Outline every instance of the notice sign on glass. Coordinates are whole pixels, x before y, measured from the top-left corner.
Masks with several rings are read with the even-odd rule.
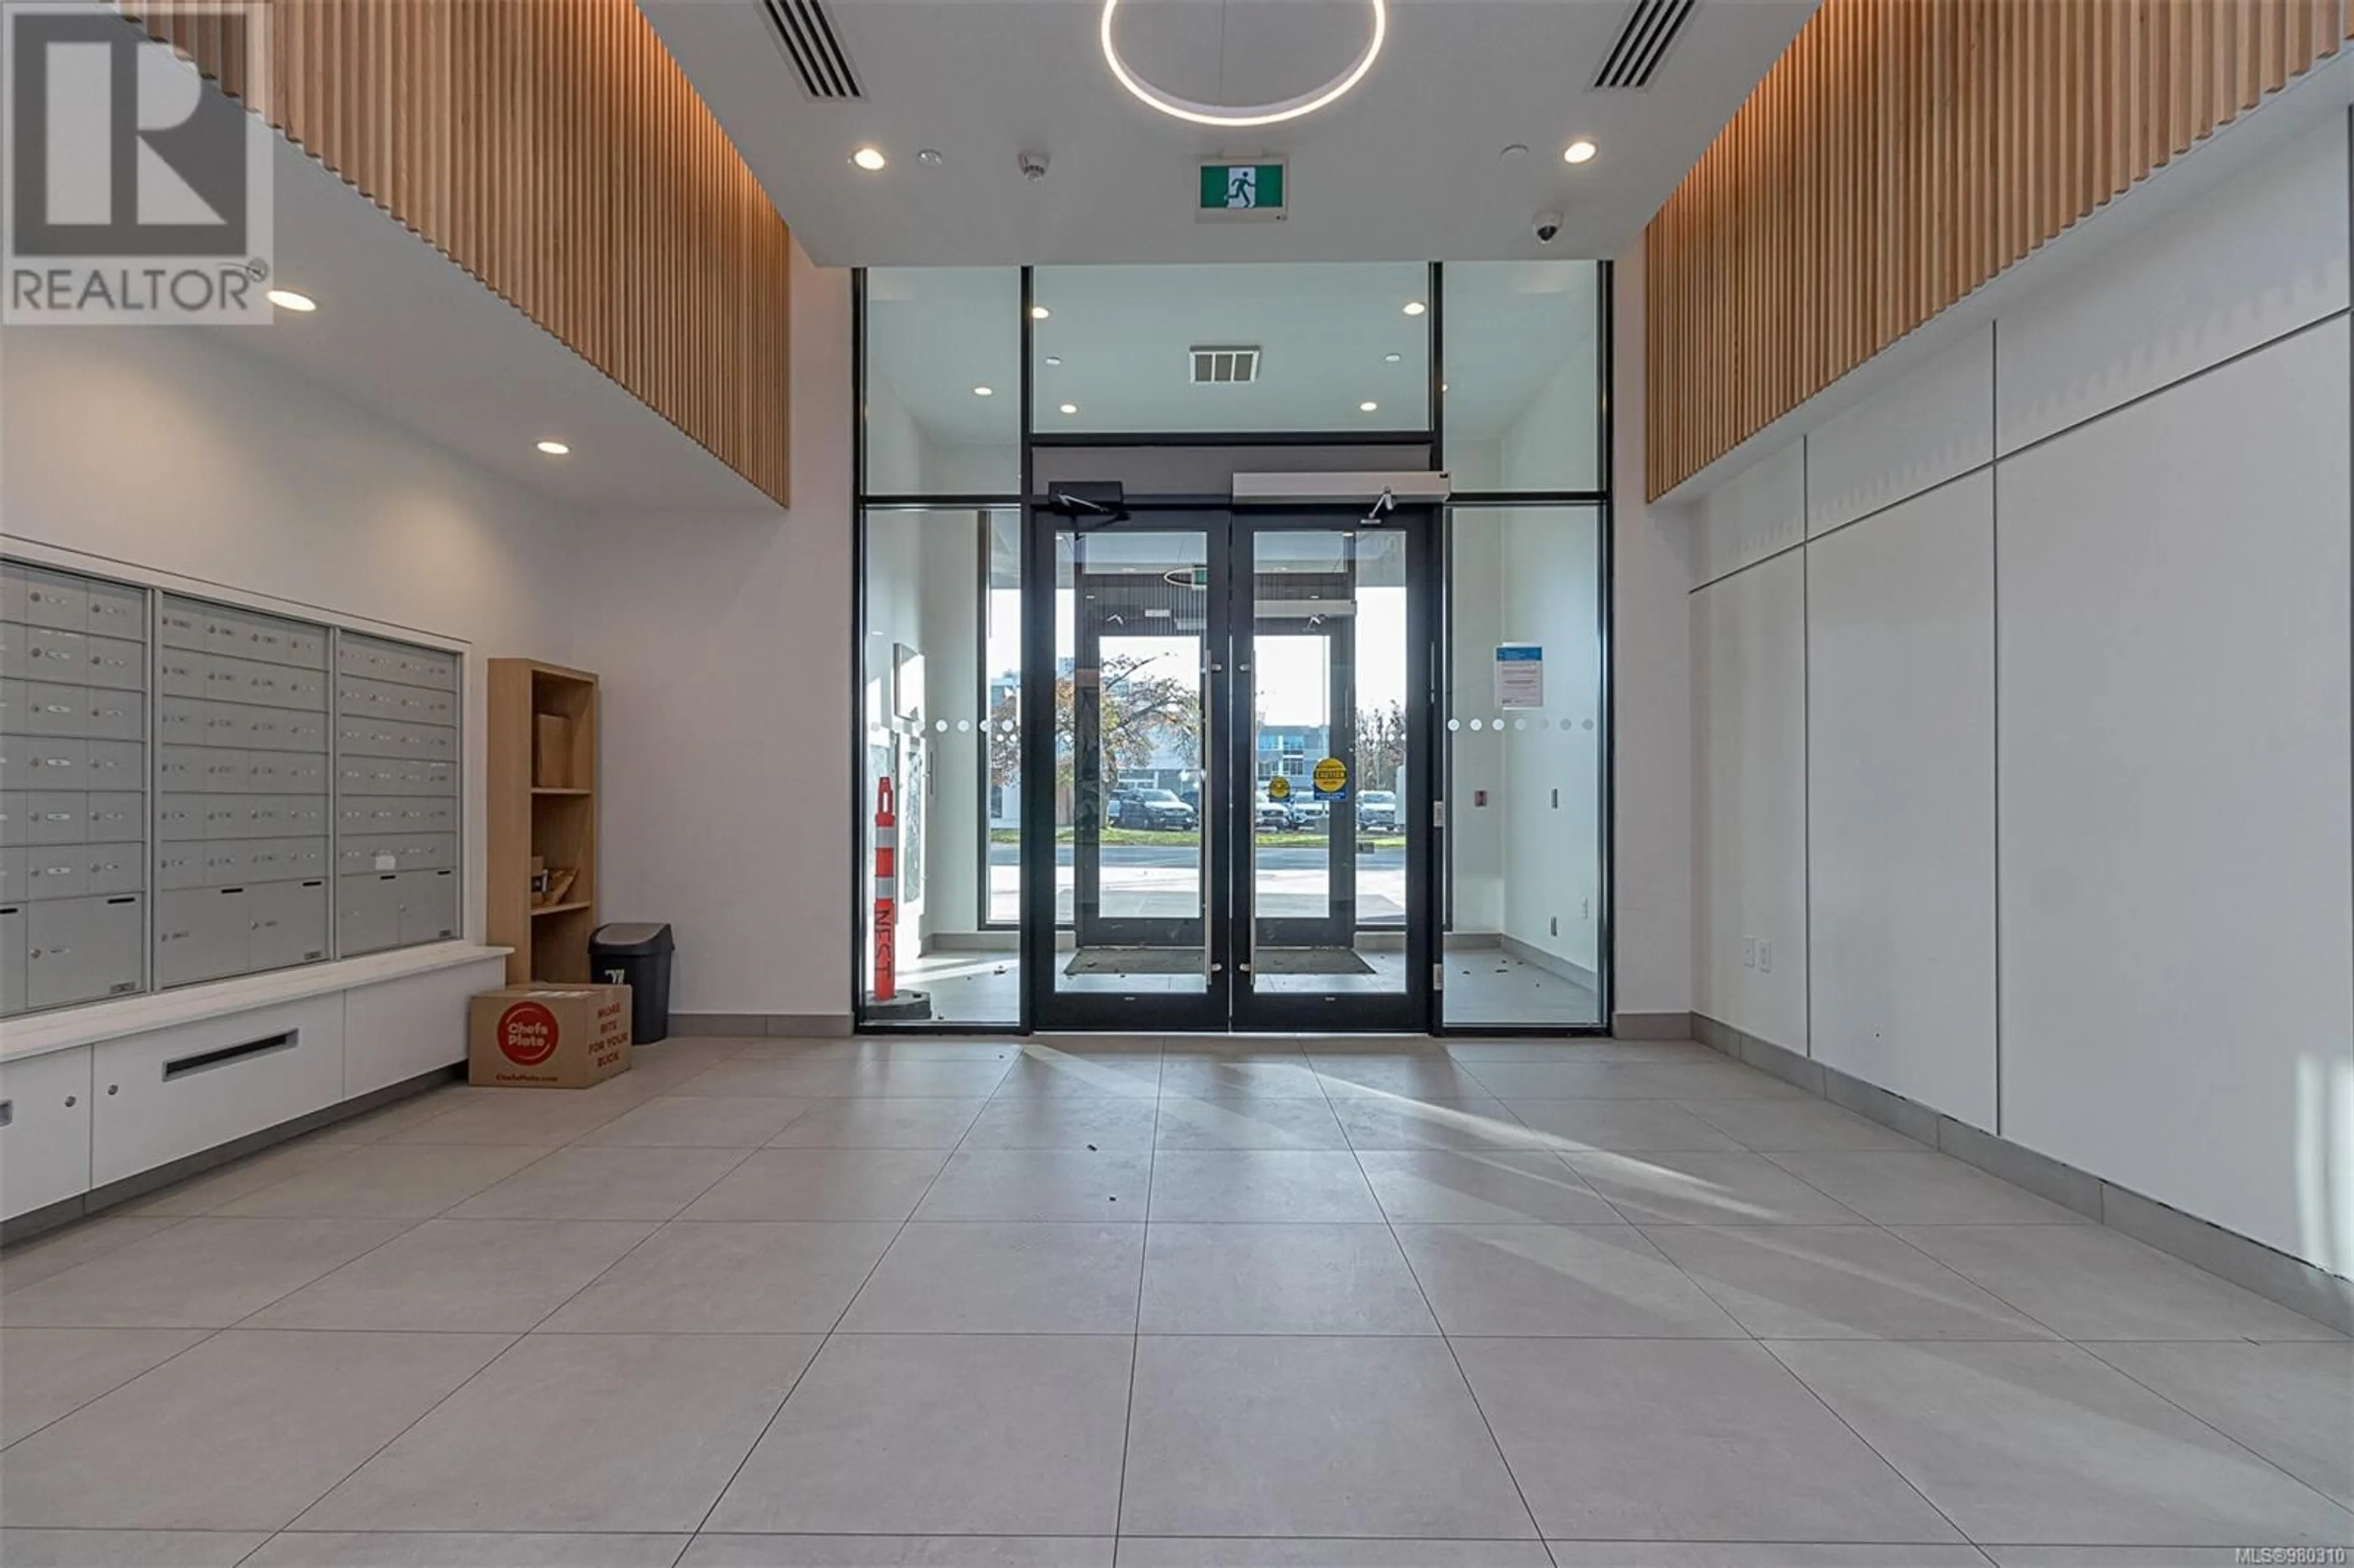
[[[1496,647],[1494,670],[1496,704],[1501,710],[1539,709],[1544,706],[1544,672],[1543,645],[1515,642],[1500,644]]]

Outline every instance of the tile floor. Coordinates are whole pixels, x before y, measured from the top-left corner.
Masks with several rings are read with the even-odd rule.
[[[2354,1346],[2323,1327],[1689,1044],[919,1040],[881,1042],[678,1041],[642,1050],[637,1071],[580,1094],[447,1088],[198,1179],[0,1258],[0,1560],[11,1565],[808,1568],[811,1565],[1454,1568],[2231,1563],[2232,1548],[2354,1542]]]

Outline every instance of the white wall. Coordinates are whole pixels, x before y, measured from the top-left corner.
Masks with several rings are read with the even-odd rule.
[[[604,706],[599,910],[608,919],[671,921],[678,945],[673,1000],[677,1012],[843,1017],[851,983],[852,858],[844,795],[851,775],[851,435],[849,277],[843,270],[814,269],[796,249],[792,279],[792,507],[730,516],[608,514],[584,523],[572,547],[595,564],[569,616],[578,628],[578,662],[600,673]]]
[[[2188,201],[2145,187],[2121,203],[2166,201],[2129,246],[2021,266],[1990,318],[1843,414],[1776,445],[1694,507],[1695,988],[1700,1011],[2205,1219],[2344,1274],[2354,1268],[2354,690],[2349,690],[2349,421],[2348,126],[2340,113]],[[1804,983],[1741,968],[1739,938],[1794,918],[1812,936]]]
[[[575,656],[573,597],[583,572],[579,535],[557,504],[235,346],[237,334],[217,329],[9,329],[0,348],[0,535],[82,553],[94,571],[116,564],[275,598],[287,609],[360,618],[472,644],[462,746],[471,758],[484,756],[486,686],[482,659],[517,654],[570,662]],[[465,799],[468,928],[479,938],[485,794],[475,768]]]

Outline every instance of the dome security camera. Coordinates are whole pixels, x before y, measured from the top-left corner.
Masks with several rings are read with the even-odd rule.
[[[1540,245],[1550,245],[1557,238],[1564,221],[1562,212],[1550,210],[1537,214],[1531,224],[1532,233]]]
[[[1034,182],[1044,178],[1048,171],[1048,158],[1044,153],[1031,151],[1023,151],[1018,157],[1018,165],[1026,180]]]

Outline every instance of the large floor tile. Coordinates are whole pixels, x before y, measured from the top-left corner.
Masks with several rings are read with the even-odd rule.
[[[821,1343],[808,1336],[540,1335],[527,1337],[302,1515],[304,1529],[673,1532],[696,1528]]]
[[[1750,1332],[1763,1338],[1890,1339],[2039,1339],[2051,1337],[2046,1330],[1896,1236],[1876,1227],[1854,1225],[1714,1227],[1663,1225],[1648,1232],[1649,1237]]]
[[[423,1147],[378,1143],[345,1150],[222,1205],[217,1212],[232,1216],[305,1218],[402,1218],[419,1220],[441,1213],[547,1155],[547,1148],[516,1145]]]
[[[1155,1224],[1147,1242],[1140,1329],[1146,1334],[1266,1334],[1292,1335],[1434,1334],[1440,1330],[1388,1226],[1358,1224]]]
[[[1923,1146],[1913,1139],[1828,1102],[1808,1098],[1697,1099],[1681,1103],[1684,1108],[1720,1129],[1744,1146],[1762,1152],[1849,1150],[1922,1150]]]
[[[770,1140],[772,1148],[855,1148],[949,1150],[956,1148],[989,1101],[982,1098],[890,1097],[834,1099],[813,1102],[811,1109],[795,1118]]]
[[[456,1218],[556,1219],[662,1222],[675,1216],[746,1158],[739,1149],[578,1147],[557,1151],[451,1210]]]
[[[245,1322],[250,1328],[525,1332],[655,1230],[644,1223],[444,1219],[428,1222],[278,1301]]]
[[[290,1531],[278,1534],[240,1568],[671,1568],[690,1540],[682,1533],[461,1533],[422,1531],[354,1532]]]
[[[878,1061],[797,1063],[779,1065],[774,1081],[782,1093],[823,1097],[984,1098],[995,1092],[1007,1074],[1011,1059],[937,1061],[892,1058]]]
[[[1912,1150],[1829,1150],[1776,1152],[1773,1160],[1874,1223],[1891,1225],[1978,1224],[2090,1224],[2085,1217],[1947,1156],[1917,1148]]]
[[[844,1333],[1067,1334],[1132,1333],[1137,1322],[1139,1276],[1146,1227],[1141,1224],[1104,1224],[967,1222],[951,1224],[911,1224],[899,1232],[841,1324]]]
[[[1328,1097],[1337,1101],[1349,1098],[1466,1100],[1486,1100],[1493,1097],[1464,1064],[1435,1050],[1311,1054],[1310,1059]]]
[[[1340,1152],[1257,1150],[1194,1151],[1169,1150],[1157,1153],[1151,1167],[1152,1219],[1157,1222],[1379,1222],[1384,1218],[1353,1154]]]
[[[1543,1337],[1552,1336],[1739,1338],[1742,1329],[1633,1227],[1622,1224],[1566,1227],[1508,1225],[1400,1225],[1397,1235],[1445,1332],[1452,1336]]]
[[[713,1531],[837,1533],[1108,1535],[1113,1531],[1121,1482],[1122,1428],[1128,1404],[1132,1341],[1126,1337],[836,1335],[831,1340],[711,1516]]]
[[[1536,1151],[1544,1148],[1544,1136],[1527,1127],[1497,1099],[1479,1097],[1442,1099],[1369,1097],[1335,1097],[1331,1103],[1353,1148],[1360,1150],[1451,1150]]]
[[[1639,1062],[1480,1063],[1467,1067],[1484,1093],[1501,1098],[1638,1098],[1682,1099],[1764,1097],[1783,1098],[1804,1097],[1801,1090],[1767,1075],[1728,1061]]]
[[[2354,1540],[2354,1516],[2077,1347],[2059,1343],[1960,1342],[1917,1344],[1816,1340],[1774,1342],[1773,1351],[1974,1541],[1984,1542],[2185,1545],[2344,1543]]]
[[[188,1216],[208,1213],[347,1152],[367,1139],[333,1141],[313,1139],[281,1145],[178,1181],[111,1212],[126,1218],[168,1215]]]
[[[172,1227],[186,1216],[112,1214],[75,1224],[13,1247],[0,1255],[0,1294],[31,1285]]]
[[[2094,1343],[2085,1349],[2348,1508],[2354,1509],[2354,1343]]]
[[[958,1220],[1131,1222],[1142,1218],[1150,1188],[1150,1154],[1096,1150],[966,1150],[951,1157],[915,1213],[919,1222]]]
[[[235,1568],[269,1538],[267,1531],[189,1531],[8,1529],[0,1529],[0,1561],[15,1568]]]
[[[1896,1226],[1904,1238],[2067,1339],[2084,1340],[2338,1340],[2333,1330],[2105,1226],[2029,1225]]]
[[[1364,1536],[1396,1539],[1529,1538],[1532,1525],[1445,1341],[1428,1338],[1147,1337],[1139,1343],[1121,1527],[1125,1534],[1178,1536]]]
[[[946,1160],[945,1152],[935,1150],[802,1149],[758,1150],[725,1176],[682,1214],[688,1221],[904,1221],[934,1181]]]
[[[1547,1148],[1559,1151],[1732,1150],[1741,1147],[1733,1138],[1670,1101],[1630,1099],[1531,1099],[1504,1101],[1508,1112],[1543,1137]]]
[[[1741,1152],[1655,1151],[1638,1154],[1595,1153],[1565,1155],[1568,1163],[1628,1220],[1643,1224],[1691,1224],[1730,1225],[1862,1224],[1862,1217],[1759,1155]]]
[[[1115,1542],[1110,1537],[825,1535],[729,1534],[714,1532],[697,1536],[678,1568],[1113,1568]]]
[[[1166,1150],[1345,1150],[1351,1147],[1331,1106],[1320,1094],[1313,1097],[1267,1095],[1200,1097],[1163,1094],[1155,1137],[1156,1147]]]
[[[1084,1049],[1035,1041],[1024,1045],[996,1090],[1001,1096],[1089,1097],[1156,1098],[1159,1093],[1161,1054],[1157,1044],[1131,1049]]]
[[[964,1150],[1033,1150],[1112,1152],[1147,1152],[1153,1147],[1158,1102],[1148,1097],[1024,1095],[996,1097],[970,1123],[961,1146]]]
[[[547,1332],[721,1333],[825,1333],[832,1329],[897,1231],[888,1223],[677,1222],[663,1227],[568,1301],[541,1327]]]
[[[1324,1091],[1306,1055],[1299,1051],[1240,1050],[1236,1051],[1167,1051],[1162,1056],[1160,1083],[1162,1095],[1325,1098]]]
[[[0,1481],[11,1523],[32,1526],[189,1530],[270,1530],[281,1526],[479,1370],[510,1342],[507,1337],[458,1334],[301,1333],[229,1330],[201,1344],[0,1454]]]
[[[153,1235],[0,1298],[0,1321],[12,1326],[225,1328],[407,1230],[408,1221],[367,1219],[332,1220],[201,1217],[180,1222]]]
[[[2213,1547],[2172,1547],[2128,1546],[2119,1543],[2087,1546],[2008,1545],[1998,1543],[1984,1547],[1984,1554],[1999,1568],[2116,1568],[2126,1563],[2133,1568],[2221,1568],[2226,1562],[2237,1562],[2236,1555]]]
[[[1954,1541],[1956,1533],[1920,1496],[1762,1348],[1751,1341],[1545,1340],[1458,1340],[1454,1347],[1518,1480],[1548,1538],[1905,1542]]]
[[[77,1329],[12,1328],[0,1330],[0,1446],[5,1446],[122,1385],[207,1337],[205,1330]]]
[[[1564,1162],[1545,1153],[1427,1150],[1365,1151],[1359,1153],[1359,1162],[1387,1217],[1394,1224],[1615,1224],[1620,1216]]]
[[[1554,1568],[1988,1568],[1988,1558],[1974,1546],[1964,1544],[1839,1543],[1835,1542],[1549,1542]],[[2104,1568],[2124,1568],[2113,1563]]]
[[[449,1102],[447,1109],[397,1130],[380,1141],[384,1145],[508,1144],[527,1147],[560,1146],[588,1134],[643,1102],[642,1096],[599,1095],[598,1087],[586,1090],[499,1088],[460,1088],[440,1097]]]
[[[1120,1568],[1553,1568],[1543,1543],[1530,1541],[1373,1540],[1318,1538],[1159,1538],[1132,1536],[1120,1541]]]
[[[757,1148],[775,1138],[818,1101],[754,1096],[732,1099],[705,1097],[666,1096],[647,1101],[578,1139],[581,1147]]]

